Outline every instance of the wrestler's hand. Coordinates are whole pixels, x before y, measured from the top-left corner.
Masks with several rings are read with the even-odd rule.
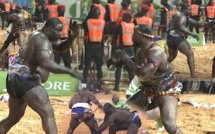
[[[199,40],[199,36],[195,34],[195,35],[192,36],[198,41]]]
[[[119,59],[119,60],[124,62],[128,59],[130,59],[130,58],[126,53],[125,51],[118,49],[120,50],[117,50],[114,52],[117,59]]]
[[[82,81],[83,81],[83,74],[80,73],[76,71],[72,70],[70,71],[70,75],[79,79]]]

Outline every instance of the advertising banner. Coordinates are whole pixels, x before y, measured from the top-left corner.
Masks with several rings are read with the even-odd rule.
[[[50,74],[48,81],[42,85],[45,87],[45,88],[48,94],[52,96],[69,96],[73,94],[76,90],[78,87],[78,81],[77,79],[70,76],[71,75],[61,74]],[[5,93],[6,93],[6,78],[7,72],[5,71],[0,71],[0,94]]]
[[[199,40],[196,39],[191,36],[188,36],[187,40],[191,46],[204,46],[205,44],[205,38],[203,33],[199,33],[201,34],[198,34],[199,38]]]

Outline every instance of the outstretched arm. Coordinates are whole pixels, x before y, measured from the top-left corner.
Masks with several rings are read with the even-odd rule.
[[[95,95],[93,95],[93,94],[89,92],[89,97],[90,101],[91,101],[95,104],[100,108],[102,108],[102,104],[96,99]]]
[[[96,131],[97,133],[101,133],[102,132],[109,126],[113,123],[116,118],[117,115],[113,113],[114,114],[109,115],[104,121],[98,128]]]
[[[199,27],[204,27],[205,25],[205,23],[203,22],[198,22],[195,20],[191,18],[189,18],[189,23],[192,25]]]
[[[186,23],[187,18],[185,17],[187,16],[176,16],[179,18],[173,21],[176,21],[174,22],[176,25],[176,26],[179,30],[180,31],[186,34],[187,35],[195,36],[194,32],[193,34],[185,25],[187,25],[183,23]]]
[[[69,74],[80,79],[82,79],[82,75],[77,72],[73,70],[71,70],[65,67],[61,66],[53,61],[51,58],[53,55],[50,47],[52,46],[50,45],[48,41],[44,41],[44,44],[41,44],[40,47],[36,48],[34,49],[36,49],[37,61],[39,62],[40,66],[41,67],[51,72],[56,73]]]
[[[148,62],[139,66],[140,65],[136,65],[134,61],[130,59],[128,55],[127,54],[123,52],[123,55],[122,53],[117,56],[121,59],[121,60],[125,62],[125,63],[134,73],[136,75],[140,77],[144,80],[145,80],[149,79],[157,70],[159,65],[160,65],[163,55],[162,57],[161,51],[158,50],[158,48],[152,48],[149,52],[148,56],[147,57]],[[142,58],[144,58],[143,55]]]

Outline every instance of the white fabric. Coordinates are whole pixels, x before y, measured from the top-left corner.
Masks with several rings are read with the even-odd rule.
[[[87,87],[87,84],[86,83],[82,83],[79,79],[79,83],[78,90],[81,90]]]
[[[129,87],[126,92],[126,95],[131,95],[131,96],[135,94],[138,90],[138,84],[139,80],[138,76],[135,76],[132,80],[130,84],[129,83]]]
[[[80,107],[84,108],[91,109],[91,106],[87,103],[76,103],[71,107],[74,108]]]

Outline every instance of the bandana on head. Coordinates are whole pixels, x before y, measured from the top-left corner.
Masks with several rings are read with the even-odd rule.
[[[138,33],[146,37],[150,38],[154,38],[154,35],[153,34],[149,34],[141,32],[138,30],[136,29],[140,26],[137,25],[137,27],[136,25],[134,30]]]

